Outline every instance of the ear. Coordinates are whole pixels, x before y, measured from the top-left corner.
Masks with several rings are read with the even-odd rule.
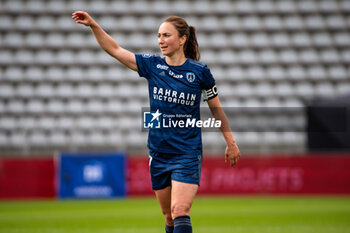
[[[187,40],[187,36],[185,35],[183,35],[183,36],[179,38],[180,42],[180,45],[184,45],[185,44]]]

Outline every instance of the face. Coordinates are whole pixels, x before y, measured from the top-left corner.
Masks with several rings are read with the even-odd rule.
[[[168,22],[165,22],[160,25],[158,32],[158,44],[163,55],[167,56],[171,56],[179,52],[183,52],[183,46],[186,40],[186,36],[184,36],[180,38],[178,34],[178,32],[174,26],[174,25]]]

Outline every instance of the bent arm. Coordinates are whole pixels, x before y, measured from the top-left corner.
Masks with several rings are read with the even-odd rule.
[[[227,146],[225,152],[225,162],[226,162],[228,158],[230,161],[230,165],[233,166],[237,163],[240,156],[240,152],[237,145],[232,133],[231,130],[228,120],[225,113],[224,112],[220,103],[219,98],[218,96],[217,96],[213,98],[207,101],[207,102],[212,114],[216,120],[220,120],[221,121],[221,125],[220,129],[226,142]]]
[[[72,18],[78,23],[82,24],[86,26],[89,26],[97,41],[101,48],[105,51],[110,55],[129,68],[135,71],[138,71],[135,55],[131,52],[121,47],[113,40],[111,36],[106,33],[93,19],[88,13],[81,11],[77,11],[72,14]]]
[[[131,52],[121,47],[96,23],[90,26],[91,30],[100,46],[100,47],[110,55],[129,68],[135,71],[138,71],[136,60],[134,53]]]

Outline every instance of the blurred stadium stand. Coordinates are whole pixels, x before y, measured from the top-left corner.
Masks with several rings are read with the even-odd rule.
[[[87,10],[105,30],[122,46],[136,53],[159,53],[156,34],[159,24],[169,15],[181,15],[197,28],[198,37],[203,62],[208,64],[217,80],[222,103],[226,107],[252,107],[303,108],[308,101],[320,98],[331,98],[350,93],[350,1],[346,0],[217,0],[181,0],[177,1],[141,0],[96,1],[88,0],[0,0],[0,154],[50,153],[59,150],[124,150],[130,153],[147,153],[146,146],[147,132],[141,131],[141,108],[148,105],[147,83],[133,71],[129,71],[102,51],[88,28],[77,24],[71,19],[71,13],[76,10]],[[306,152],[307,136],[304,130],[306,118],[304,110],[291,115],[280,110],[273,115],[249,114],[229,116],[235,136],[243,152],[259,153],[282,152]],[[215,132],[206,132],[202,135],[206,153],[223,153],[224,140]],[[287,132],[275,130],[277,124],[289,124]]]

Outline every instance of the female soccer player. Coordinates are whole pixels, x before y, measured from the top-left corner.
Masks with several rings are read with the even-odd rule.
[[[85,12],[77,11],[72,14],[72,18],[78,23],[89,26],[102,49],[123,64],[148,80],[150,105],[153,120],[157,120],[161,117],[171,116],[168,121],[176,120],[176,116],[180,115],[180,119],[189,117],[191,121],[200,119],[199,114],[200,98],[202,93],[215,119],[221,121],[220,129],[226,141],[225,162],[229,159],[231,167],[236,164],[240,156],[240,152],[236,144],[226,117],[221,107],[214,79],[208,67],[204,64],[199,62],[200,55],[194,27],[188,25],[183,18],[175,16],[168,17],[160,26],[158,30],[158,44],[162,54],[166,57],[160,57],[159,55],[135,54],[121,47]],[[183,233],[193,232],[190,217],[191,206],[199,186],[202,161],[201,129],[192,125],[173,125],[167,127],[153,128],[149,130],[148,144],[150,160],[150,170],[153,189],[165,217],[166,227],[166,232]]]

